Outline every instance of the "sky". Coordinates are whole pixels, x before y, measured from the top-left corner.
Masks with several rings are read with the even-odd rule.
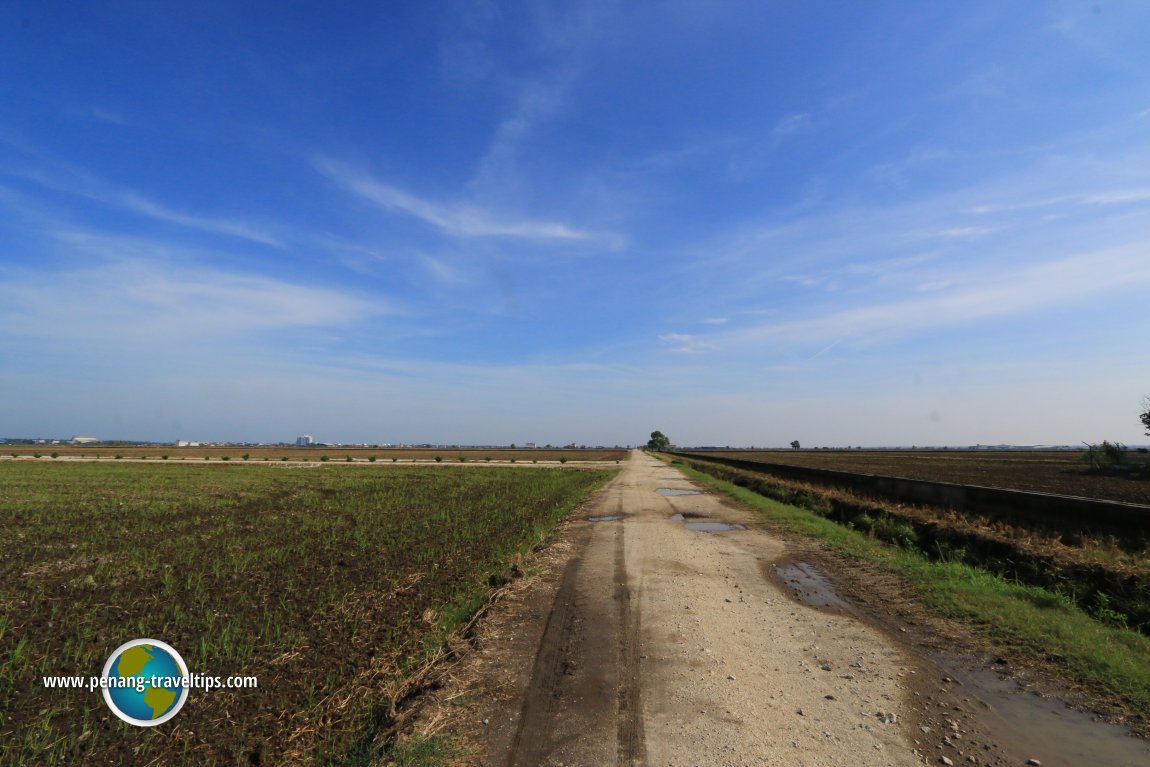
[[[9,0],[0,4],[0,437],[93,435],[105,439],[290,441],[305,433],[327,442],[490,444],[641,444],[657,428],[679,445],[803,446],[1149,443],[1137,418],[1150,385],[1150,4],[1130,1],[799,2],[791,0],[287,2],[103,3]]]

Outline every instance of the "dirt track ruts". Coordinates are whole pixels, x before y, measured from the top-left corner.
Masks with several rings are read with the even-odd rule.
[[[658,487],[690,487],[680,472],[638,452],[581,517],[624,515],[619,521],[587,522],[579,532],[577,552],[564,570],[518,716],[507,717],[515,726],[509,749],[494,748],[486,754],[486,764],[514,767],[541,765],[921,765],[904,730],[909,663],[895,646],[874,629],[850,617],[806,608],[789,601],[766,576],[767,566],[784,552],[781,543],[755,528],[714,533],[690,531],[669,516],[677,512],[726,522],[753,523],[748,514],[710,494],[661,497]]]

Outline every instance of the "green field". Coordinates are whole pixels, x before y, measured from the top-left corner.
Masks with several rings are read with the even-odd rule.
[[[193,763],[197,764],[366,763],[379,749],[371,740],[387,719],[390,699],[408,673],[480,605],[493,584],[501,581],[513,558],[612,473],[594,470],[490,468],[474,470],[382,466],[353,472],[331,467],[273,469],[233,464],[10,462],[0,468],[0,764]],[[44,675],[97,675],[113,649],[141,636],[172,644],[196,674],[257,676],[259,689],[194,692],[175,719],[157,728],[135,728],[112,716],[98,692],[45,690]]]

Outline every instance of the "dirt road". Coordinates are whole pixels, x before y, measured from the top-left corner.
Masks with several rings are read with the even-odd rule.
[[[660,488],[693,490],[679,471],[637,452],[619,475],[575,521],[574,554],[558,576],[553,598],[522,604],[515,621],[491,629],[472,668],[470,696],[485,696],[478,742],[483,763],[501,767],[547,765],[921,765],[905,729],[908,663],[877,631],[847,616],[808,608],[788,600],[770,580],[769,566],[782,552],[782,544],[756,529],[689,530],[690,522],[751,524],[750,516],[710,494],[662,495]]]

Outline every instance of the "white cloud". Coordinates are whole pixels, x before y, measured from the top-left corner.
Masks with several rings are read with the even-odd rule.
[[[672,352],[690,354],[708,350],[714,347],[711,344],[701,339],[697,336],[688,334],[670,333],[663,334],[658,337],[661,342],[670,346]]]
[[[772,137],[781,138],[808,130],[811,124],[811,115],[806,113],[796,113],[785,116],[777,121],[772,131]]]
[[[448,264],[441,260],[425,255],[421,255],[421,260],[429,272],[440,281],[445,283],[458,284],[464,283],[469,280],[462,271]]]
[[[59,172],[50,172],[43,170],[16,172],[12,174],[53,190],[92,200],[107,206],[127,211],[155,220],[194,230],[237,238],[275,247],[282,247],[280,240],[259,227],[236,219],[191,214],[177,210],[155,201],[140,193],[115,187],[75,168],[66,168]]]
[[[279,329],[345,326],[376,315],[396,312],[394,308],[383,302],[340,290],[292,283],[266,276],[197,265],[163,263],[160,259],[131,257],[102,261],[94,266],[48,274],[29,271],[18,273],[0,284],[0,326],[6,334],[38,338],[80,340],[116,345],[138,343],[180,344],[191,341],[203,344],[210,338],[240,339],[254,332]],[[98,250],[116,248],[112,238],[98,239],[88,244]],[[84,249],[83,238],[74,238],[73,244]]]
[[[946,238],[970,238],[979,237],[994,232],[995,228],[985,227],[952,227],[938,232],[939,236]]]
[[[564,224],[526,219],[516,220],[504,220],[476,206],[464,203],[444,204],[434,203],[380,182],[346,165],[323,158],[315,160],[316,169],[345,189],[384,208],[402,212],[415,217],[451,235],[459,237],[502,237],[549,240],[584,240],[592,236],[587,233],[572,229]]]
[[[723,347],[740,346],[752,343],[823,343],[847,336],[858,339],[912,335],[934,328],[1026,313],[1105,292],[1150,282],[1150,258],[1144,245],[1138,244],[1102,251],[1082,253],[1005,272],[995,272],[985,269],[965,275],[961,283],[918,286],[933,293],[930,297],[859,305],[848,309],[786,322],[763,324],[734,333],[703,340]]]
[[[130,121],[121,114],[99,107],[95,107],[89,113],[90,117],[98,121],[121,126],[130,126]]]

